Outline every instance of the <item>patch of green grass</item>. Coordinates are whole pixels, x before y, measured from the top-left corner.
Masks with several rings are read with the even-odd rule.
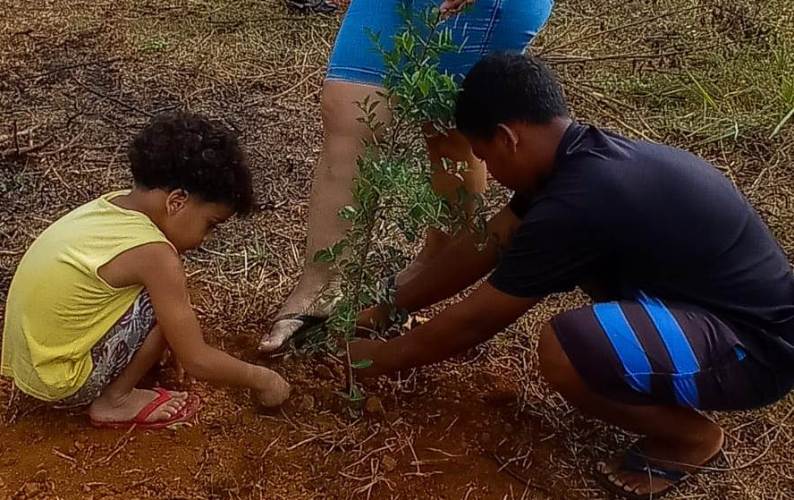
[[[151,38],[144,41],[141,46],[141,50],[144,52],[160,52],[166,50],[169,46],[168,41],[162,38]]]
[[[771,25],[764,40],[749,40],[724,46],[716,50],[704,52],[684,61],[681,67],[672,71],[646,72],[618,83],[621,92],[634,101],[657,112],[657,116],[649,121],[649,125],[664,130],[674,130],[696,145],[725,140],[739,141],[746,137],[761,137],[770,138],[779,134],[794,115],[794,35],[787,33],[779,26]]]

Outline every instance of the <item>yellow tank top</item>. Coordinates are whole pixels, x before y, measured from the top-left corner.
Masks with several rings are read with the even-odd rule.
[[[74,393],[85,383],[93,368],[90,350],[129,309],[142,290],[142,286],[115,288],[106,283],[96,271],[124,251],[149,243],[158,242],[169,243],[165,236],[145,214],[115,206],[109,200],[128,192],[117,192],[105,195],[72,211],[47,228],[33,243],[20,261],[9,290],[4,324],[0,374],[11,377],[23,392],[46,401],[60,400]]]

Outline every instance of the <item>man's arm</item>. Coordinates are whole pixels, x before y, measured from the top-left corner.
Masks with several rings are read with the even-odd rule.
[[[366,340],[350,343],[351,360],[372,360],[372,367],[357,372],[364,376],[373,376],[430,364],[449,358],[489,339],[515,321],[538,302],[539,298],[521,298],[508,295],[485,283],[464,300],[446,309],[432,320],[412,330],[403,336],[384,342]]]
[[[486,224],[487,238],[485,248],[478,250],[477,246],[479,236],[467,230],[460,233],[419,273],[404,283],[399,282],[394,305],[410,312],[418,310],[450,297],[471,285],[495,267],[500,251],[507,246],[521,221],[509,207],[505,207]]]

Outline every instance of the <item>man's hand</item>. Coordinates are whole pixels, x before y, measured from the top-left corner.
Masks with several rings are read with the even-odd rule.
[[[475,0],[444,0],[440,7],[440,12],[445,15],[451,15],[456,13],[460,11],[467,6],[474,3]]]
[[[383,332],[391,326],[390,314],[392,307],[386,304],[382,304],[367,308],[360,313],[357,320],[357,328],[366,332]]]

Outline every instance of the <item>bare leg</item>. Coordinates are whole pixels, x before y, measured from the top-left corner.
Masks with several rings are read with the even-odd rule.
[[[367,98],[380,99],[375,93],[382,89],[378,87],[339,81],[326,81],[323,89],[322,104],[324,139],[322,153],[314,174],[308,219],[307,240],[303,272],[297,285],[282,307],[279,316],[295,313],[324,316],[329,313],[329,304],[317,299],[333,277],[330,265],[313,261],[318,251],[335,243],[343,237],[348,225],[337,216],[341,208],[352,203],[351,185],[357,172],[356,161],[363,149],[362,141],[370,135],[372,131],[356,120],[363,114],[355,103]],[[259,349],[265,352],[276,350],[303,324],[299,320],[282,320],[275,323],[271,332],[262,339]],[[387,107],[382,105],[376,110],[380,113],[379,120],[386,122],[390,118]]]
[[[122,372],[118,378],[108,385],[98,399],[93,402],[87,411],[94,421],[107,422],[127,421],[133,418],[148,404],[155,399],[158,395],[155,391],[135,388],[146,374],[162,357],[166,344],[159,328],[155,327],[148,335],[142,346],[133,357],[130,363]],[[157,409],[148,417],[147,421],[154,422],[171,418],[185,406],[187,394],[183,392],[172,392],[172,399]]]
[[[434,191],[453,205],[459,204],[459,191],[462,186],[468,194],[479,194],[484,193],[487,187],[487,173],[484,163],[473,154],[469,143],[461,133],[455,130],[451,130],[445,135],[429,135],[427,139],[428,155],[434,170],[431,182]],[[400,274],[398,284],[408,280],[416,273],[420,272],[424,264],[435,256],[450,240],[451,236],[438,229],[430,228],[426,234],[424,246],[413,263]],[[466,169],[458,175],[445,171],[442,158],[458,163],[463,163]],[[474,205],[464,201],[463,206],[457,207],[471,215]]]
[[[642,451],[652,462],[656,461],[660,465],[687,470],[685,464],[692,466],[701,465],[719,451],[724,441],[723,431],[719,426],[690,408],[667,406],[641,406],[618,403],[593,392],[584,383],[562,348],[551,326],[546,324],[541,335],[539,346],[540,370],[545,379],[571,403],[585,413],[629,431],[643,435]],[[650,480],[647,474],[633,473],[618,471],[620,460],[603,467],[617,485],[621,485],[629,491],[642,495],[658,492],[669,486],[666,481],[659,479]]]

